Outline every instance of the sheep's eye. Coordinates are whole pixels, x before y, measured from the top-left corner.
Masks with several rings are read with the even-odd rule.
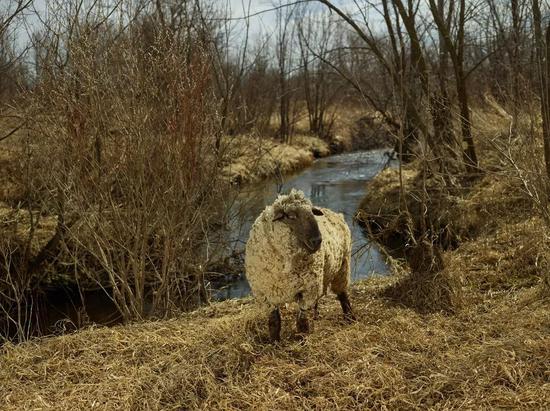
[[[292,213],[291,213],[287,214],[287,216],[288,218],[293,220],[296,219],[296,215]]]

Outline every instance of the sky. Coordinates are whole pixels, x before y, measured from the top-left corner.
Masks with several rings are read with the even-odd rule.
[[[227,8],[232,18],[237,19],[236,22],[248,14],[253,15],[250,19],[250,28],[251,34],[268,33],[272,32],[275,27],[275,13],[273,9],[274,0],[251,0],[249,5],[249,0],[214,0],[215,5],[221,8]],[[34,0],[33,4],[35,8],[39,13],[44,14],[47,8],[48,3],[52,4],[52,0]],[[21,42],[24,42],[25,35],[21,32]],[[32,29],[33,23],[33,18],[28,26]],[[1,3],[9,0],[0,0]],[[288,1],[282,0],[281,4]],[[247,11],[250,6],[249,12]]]
[[[253,39],[261,34],[268,35],[274,32],[276,27],[276,13],[274,10],[275,5],[293,3],[293,0],[214,0],[214,4],[221,9],[227,8],[229,14],[234,20],[234,25],[238,27],[241,17],[243,22],[246,15],[251,15],[250,20],[250,38]],[[17,42],[20,46],[26,44],[29,38],[29,32],[33,30],[33,27],[38,26],[38,19],[31,17],[28,21],[26,28],[20,28],[17,33],[18,38]],[[48,5],[56,4],[51,0],[34,0],[33,6],[40,14],[44,15]],[[349,6],[353,7],[354,0],[334,0],[334,3],[341,7]],[[321,11],[325,6],[313,1],[310,7],[316,7]],[[0,3],[4,3],[10,0],[0,0]]]
[[[232,18],[240,18],[246,16],[247,14],[256,16],[250,18],[251,30],[252,33],[266,32],[268,33],[274,31],[276,19],[275,19],[275,11],[270,11],[273,7],[272,2],[268,0],[254,0],[250,1],[250,10],[248,10],[248,6],[249,0],[227,0],[227,4],[231,11]]]

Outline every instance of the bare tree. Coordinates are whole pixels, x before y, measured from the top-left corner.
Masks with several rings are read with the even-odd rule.
[[[278,88],[279,109],[280,125],[277,133],[282,142],[288,142],[292,133],[291,114],[291,103],[292,95],[294,90],[290,82],[290,72],[293,67],[293,59],[294,57],[292,44],[294,35],[294,31],[293,16],[297,6],[288,6],[290,7],[276,9],[275,53],[277,64],[279,90]]]
[[[253,58],[249,65],[244,75],[240,89],[236,99],[237,106],[236,121],[238,125],[238,132],[244,132],[253,129],[264,135],[268,132],[271,119],[278,105],[277,92],[278,85],[277,78],[278,76],[275,69],[271,63],[272,59],[271,51],[268,47],[269,39],[260,37],[252,47],[251,54]]]
[[[308,113],[309,129],[311,133],[324,137],[330,135],[331,121],[327,118],[329,107],[334,101],[338,88],[331,79],[330,67],[324,62],[330,59],[330,53],[333,42],[332,36],[335,30],[334,21],[326,14],[313,13],[308,9],[304,9],[298,16],[298,43],[300,50],[300,62],[305,102]]]
[[[493,52],[499,56],[494,60],[502,72],[506,73],[504,78],[496,69],[492,80],[505,90],[507,105],[512,115],[512,121],[511,130],[513,135],[517,134],[519,112],[524,98],[522,91],[521,81],[524,77],[523,56],[528,50],[528,45],[526,44],[525,27],[527,17],[526,8],[528,4],[526,0],[512,0],[508,3],[491,0],[486,0],[489,7],[488,17],[490,24],[487,28],[487,43],[494,48]],[[505,50],[505,55],[499,53],[499,49]],[[496,90],[497,96],[500,90]]]
[[[541,11],[540,5],[538,0],[532,0],[533,16],[537,70],[540,90],[541,108],[541,115],[543,122],[543,131],[544,153],[547,175],[550,180],[550,94],[549,90],[550,84],[550,52],[550,25],[546,30],[546,51],[545,48],[545,42],[543,33]]]
[[[418,3],[409,0],[407,7],[401,0],[395,0],[394,4],[402,20],[410,42],[410,52],[412,69],[411,74],[412,78],[419,77],[423,95],[427,96],[432,124],[432,133],[425,136],[427,143],[435,156],[436,162],[439,166],[439,171],[447,182],[451,182],[449,176],[457,169],[456,156],[456,147],[453,130],[451,111],[446,82],[447,66],[447,48],[444,42],[439,41],[438,63],[435,71],[437,75],[437,85],[432,84],[431,71],[422,44],[421,37],[417,28],[416,17],[418,10]],[[391,20],[386,1],[383,1],[386,21]],[[444,0],[439,0],[438,7],[444,13]],[[447,20],[447,25],[450,26],[450,14]]]
[[[238,111],[244,108],[237,105],[236,98],[240,91],[246,74],[253,66],[248,59],[249,55],[250,10],[251,6],[251,0],[242,3],[242,10],[244,17],[235,24],[235,20],[230,20],[231,8],[226,9],[217,14],[222,16],[215,22],[219,23],[213,26],[208,31],[214,32],[211,38],[211,54],[214,58],[214,75],[215,84],[221,100],[221,130],[226,133],[232,133],[243,129],[243,125],[235,123],[240,116]],[[209,15],[215,14],[212,9],[205,10],[201,7],[200,15],[203,26],[208,27]],[[220,147],[220,138],[218,138],[217,147]]]
[[[19,20],[32,5],[32,0],[9,0],[0,6],[0,98],[5,97],[8,95],[14,96],[18,83],[23,80],[26,73],[25,67],[21,60],[25,56],[28,49],[25,45],[20,44],[16,41],[19,28]],[[6,135],[0,135],[0,141],[11,135],[11,131]]]
[[[390,19],[385,19],[387,27],[391,33],[390,37],[391,41],[390,57],[383,50],[383,44],[374,36],[366,14],[361,9],[362,22],[365,28],[363,28],[348,14],[328,0],[317,0],[341,17],[354,31],[390,77],[402,101],[400,105],[404,108],[405,114],[402,125],[403,129],[402,139],[398,141],[398,152],[403,161],[411,161],[412,146],[421,140],[421,135],[428,135],[429,131],[421,112],[422,105],[418,102],[417,88],[407,81],[405,74],[403,60],[405,56],[399,24],[394,28]],[[388,3],[384,0],[384,14],[389,15]]]
[[[0,29],[0,37],[6,34],[10,27],[17,17],[23,13],[27,9],[33,4],[33,0],[8,0],[7,6],[2,10],[0,10]]]
[[[463,154],[464,162],[469,172],[474,173],[478,173],[478,161],[472,134],[467,83],[466,85],[467,75],[464,66],[465,33],[466,15],[466,4],[465,0],[459,0],[458,17],[455,22],[456,26],[456,35],[454,38],[440,7],[439,8],[435,0],[430,0],[430,9],[436,25],[444,41],[453,66],[455,77],[457,95],[460,109],[460,119],[461,123],[462,137],[466,145]],[[453,12],[452,8],[449,13]]]

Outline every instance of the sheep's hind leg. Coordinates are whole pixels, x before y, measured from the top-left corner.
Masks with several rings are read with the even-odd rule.
[[[281,317],[279,308],[277,307],[270,313],[269,320],[269,329],[270,337],[272,341],[279,341],[280,339],[281,323]]]
[[[344,318],[348,321],[352,321],[356,320],[356,318],[353,312],[347,291],[344,291],[337,294],[337,297],[341,305],[344,314]]]
[[[310,327],[308,318],[307,313],[307,307],[304,302],[304,297],[303,292],[299,292],[296,296],[296,299],[298,303],[299,309],[296,320],[296,325],[298,333],[303,334],[309,333]]]
[[[299,333],[304,334],[308,333],[310,329],[309,322],[307,314],[307,311],[301,308],[300,308],[297,315],[296,325]]]
[[[314,320],[318,320],[319,318],[319,301],[318,299],[315,303],[313,311],[313,318]]]

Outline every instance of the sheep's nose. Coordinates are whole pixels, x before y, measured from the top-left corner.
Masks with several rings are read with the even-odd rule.
[[[308,245],[310,246],[311,251],[315,252],[319,250],[322,242],[322,237],[320,236],[318,236],[311,239],[310,240]]]

